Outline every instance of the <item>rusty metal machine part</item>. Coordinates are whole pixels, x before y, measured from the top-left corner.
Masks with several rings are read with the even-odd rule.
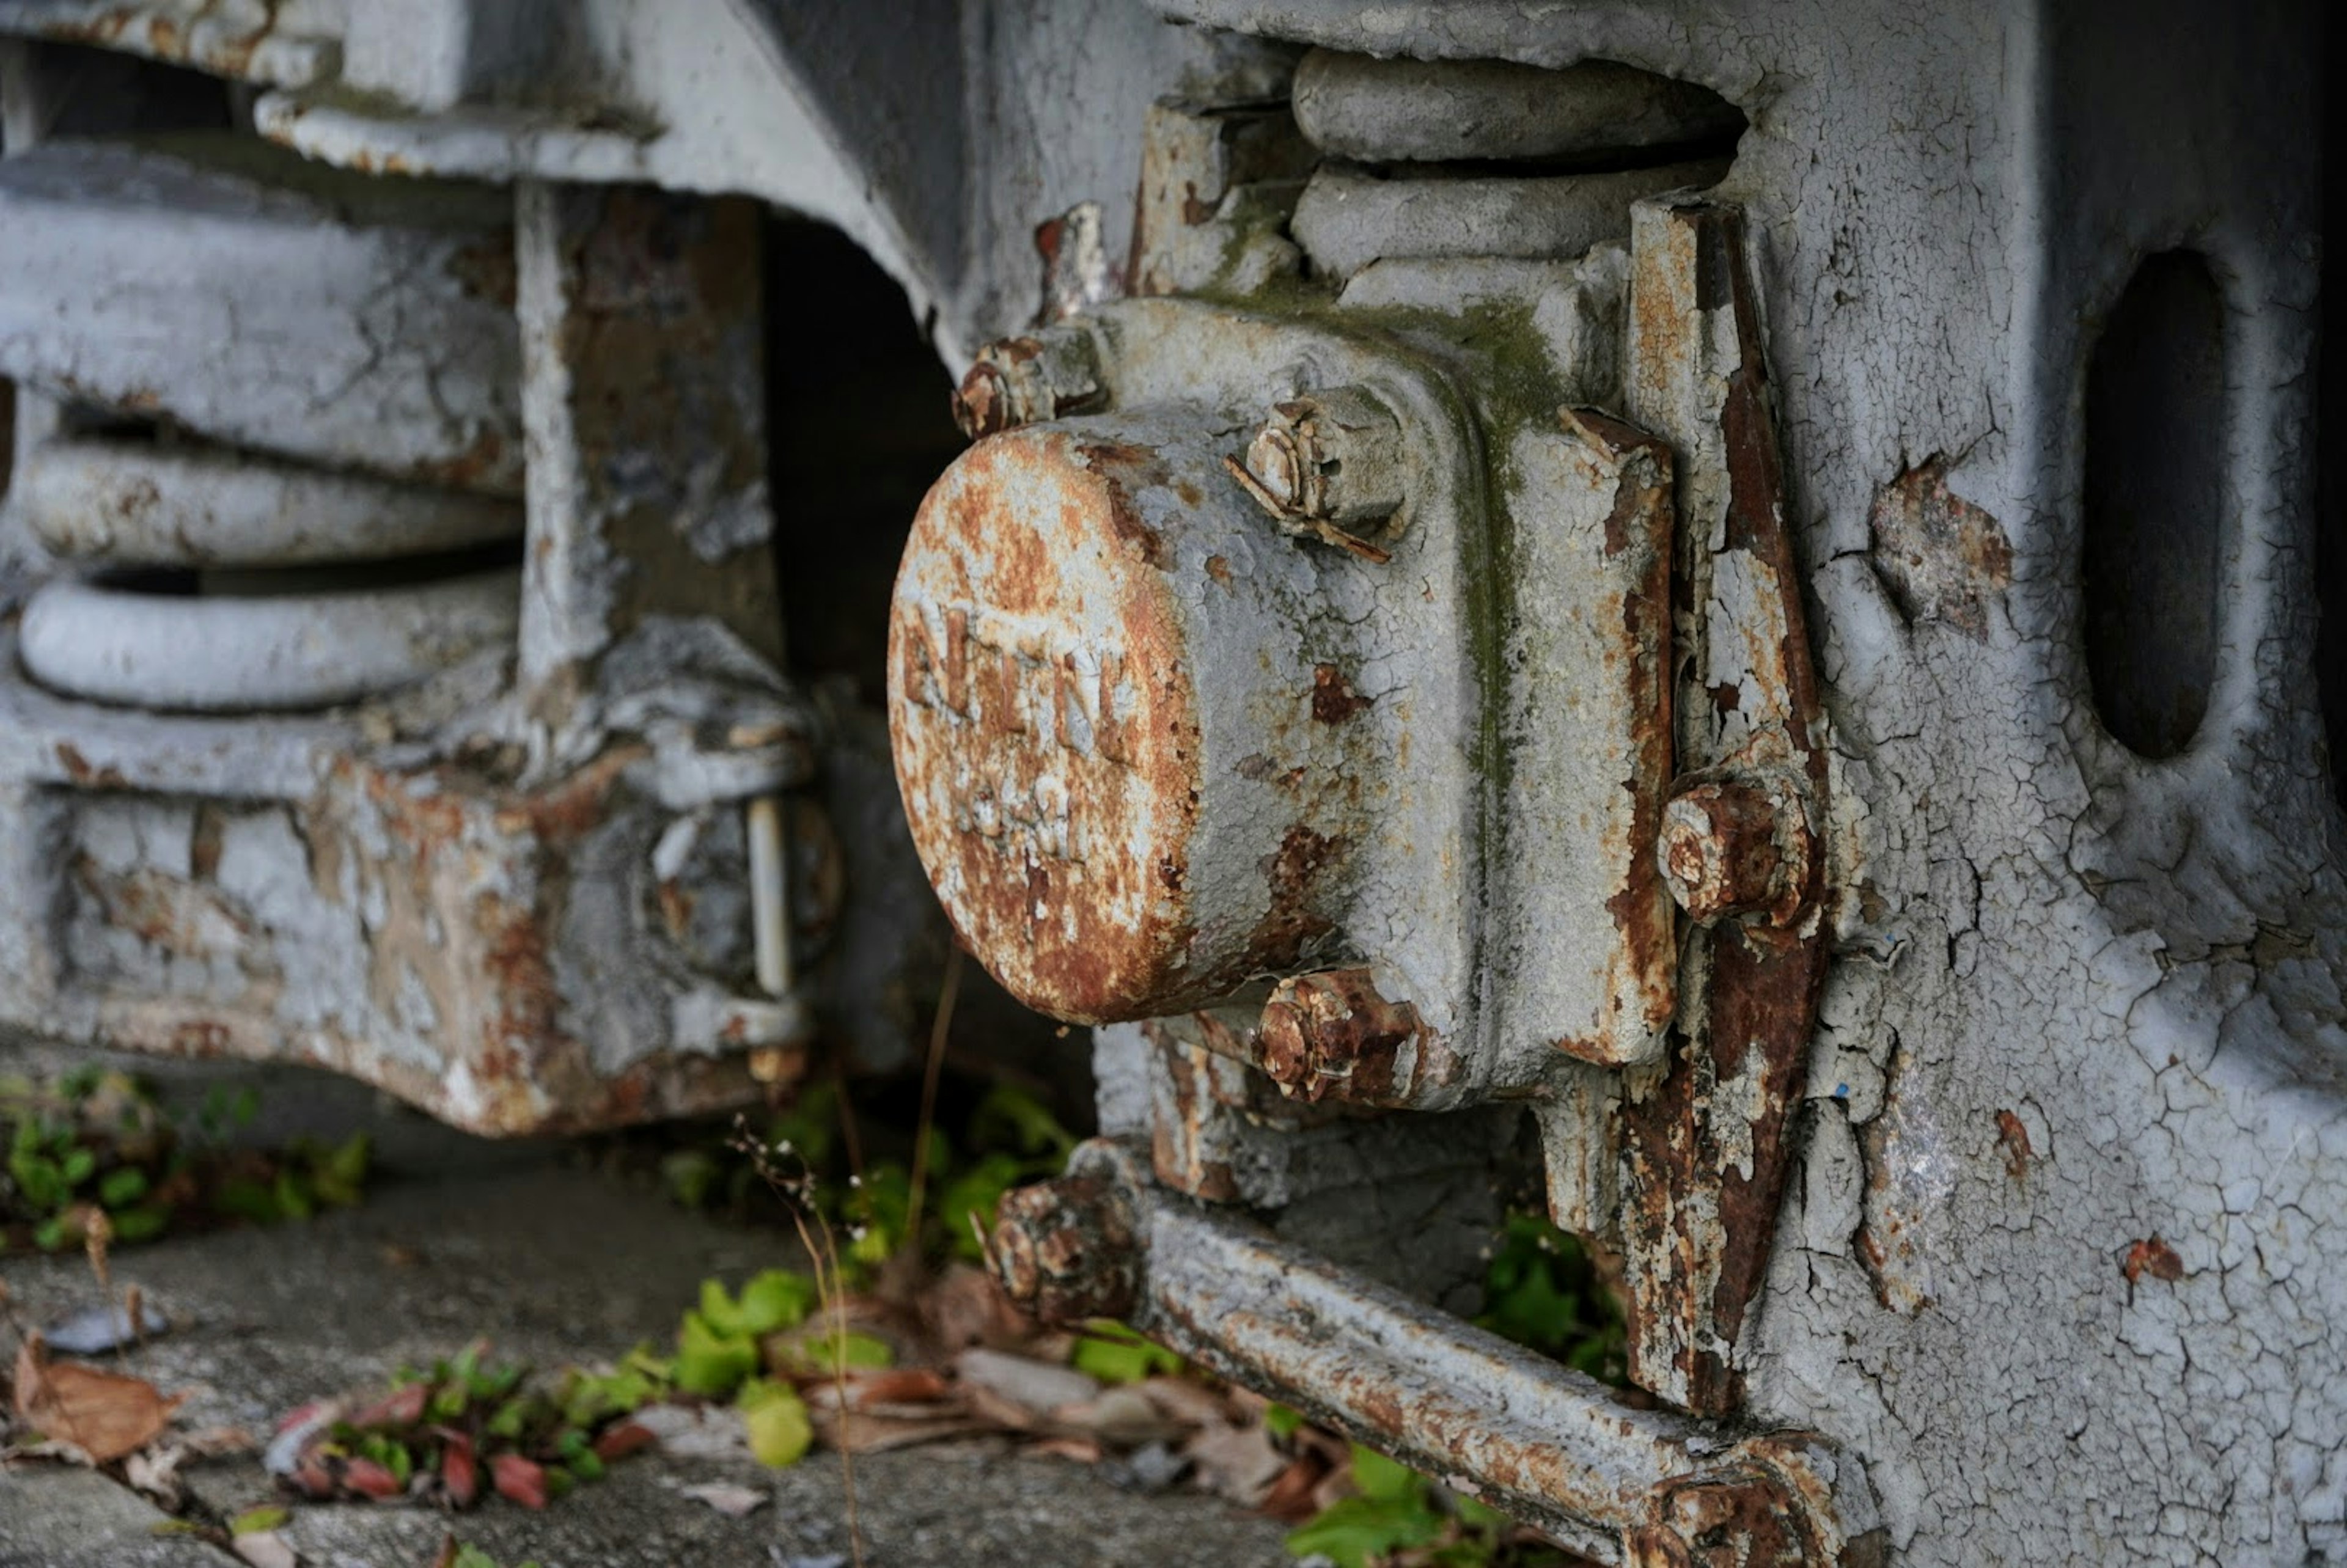
[[[1267,1114],[1244,1085],[1256,1072],[1297,1105],[1415,1110],[1536,1099],[1553,1211],[1622,1256],[1635,1380],[1687,1412],[1726,1416],[1740,1403],[1735,1351],[1770,1246],[1822,972],[1825,866],[1809,825],[1828,811],[1820,714],[1784,530],[1773,417],[1737,211],[1656,190],[1702,169],[1584,174],[1541,190],[1529,230],[1485,220],[1490,180],[1395,182],[1358,204],[1315,174],[1290,230],[1344,292],[1272,324],[1237,304],[1102,304],[1053,330],[1085,332],[1096,416],[1025,423],[982,438],[932,490],[908,544],[894,608],[891,702],[900,780],[922,857],[966,944],[1031,1005],[1081,1021],[1153,1020],[1117,1040],[1146,1082],[1153,1184],[1214,1203],[1274,1203],[1243,1122]],[[1509,1458],[1498,1434],[1345,1390],[1382,1378],[1274,1344],[1299,1313],[1394,1335],[1349,1281],[1324,1304],[1185,1313],[1152,1294],[1206,1242],[1140,1225],[1140,1319],[1404,1452],[1442,1461],[1532,1515],[1618,1522],[1609,1554],[1639,1562],[1840,1555],[1808,1525],[1778,1529],[1784,1491],[1745,1467],[1644,1480],[1607,1512],[1580,1491],[1612,1461],[1573,1435],[1553,1466]],[[1092,1178],[1017,1204],[998,1235],[997,1267],[1020,1298],[1084,1311],[1133,1293],[1102,1252],[1132,1222]],[[1476,319],[1426,265],[1483,248],[1483,300],[1512,299],[1544,374],[1499,373]],[[1429,820],[1450,824],[1432,868],[1446,910],[1416,903]],[[1447,1378],[1472,1383],[1475,1353],[1448,1340],[1426,1348]],[[1631,241],[1626,269],[1595,261],[1609,234]],[[1619,395],[1623,414],[1573,403],[1583,386]],[[1299,834],[1314,849],[1307,879],[1286,881]],[[1233,231],[1245,202],[1235,190],[1210,221]],[[988,351],[1000,364],[1034,364],[1031,345]],[[1591,250],[1570,268],[1518,258]]]
[[[1242,1215],[1194,1204],[1158,1186],[1128,1150],[1101,1142],[1080,1149],[1065,1178],[1008,1198],[989,1249],[1014,1296],[1056,1321],[1071,1322],[1104,1304],[1122,1304],[1134,1326],[1220,1374],[1269,1393],[1543,1530],[1594,1562],[1647,1565],[1710,1561],[1810,1563],[1859,1568],[1880,1561],[1881,1540],[1864,1474],[1811,1433],[1727,1431],[1676,1413],[1625,1405],[1616,1391],[1272,1236]],[[1055,1246],[1064,1260],[1039,1268],[1037,1251]]]
[[[1604,1061],[1653,1060],[1673,1009],[1675,948],[1651,838],[1669,773],[1664,589],[1671,518],[1656,451],[1601,418],[1527,406],[1501,479],[1511,507],[1557,520],[1518,544],[1512,574],[1494,571],[1481,468],[1468,429],[1472,354],[1431,340],[1404,350],[1332,314],[1308,320],[1258,317],[1190,302],[1127,302],[1092,313],[1116,413],[1024,426],[979,442],[930,492],[907,547],[892,617],[891,722],[914,842],[964,940],[1016,996],[1055,1016],[1092,1022],[1160,1016],[1226,999],[1251,984],[1348,965],[1421,1021],[1373,1098],[1428,1109],[1534,1089],[1562,1050]],[[1267,515],[1244,447],[1266,406],[1390,432],[1360,478],[1382,498],[1348,516],[1377,546],[1327,523],[1333,538]],[[1476,978],[1479,947],[1497,941],[1526,956],[1522,984],[1492,1005]],[[1511,808],[1495,814],[1482,783],[1497,725],[1499,748],[1522,764]],[[1489,881],[1501,910],[1487,923],[1469,889]],[[1452,1042],[1485,1028],[1493,1048],[1461,1053]],[[1614,670],[1601,692],[1581,673]]]
[[[835,792],[864,820],[873,730],[784,680],[763,419],[762,219],[752,204],[634,188],[461,184],[329,169],[227,128],[155,129],[145,92],[202,108],[184,78],[115,71],[102,102],[69,95],[92,56],[0,43],[7,144],[0,175],[10,266],[0,288],[0,371],[16,382],[15,478],[0,527],[15,618],[0,691],[0,826],[18,847],[0,871],[0,1019],[70,1040],[162,1051],[311,1061],[365,1077],[456,1123],[495,1134],[590,1126],[726,1106],[789,1086],[849,974],[861,1037],[903,968],[932,951],[898,838],[840,851],[827,820]]]

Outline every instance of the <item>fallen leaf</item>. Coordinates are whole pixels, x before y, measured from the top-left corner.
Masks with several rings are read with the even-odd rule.
[[[15,1365],[15,1415],[45,1437],[68,1441],[87,1453],[93,1463],[107,1464],[143,1448],[162,1433],[185,1395],[167,1399],[147,1380],[69,1363],[51,1365],[46,1360],[44,1337],[37,1331],[26,1336]]]
[[[178,1473],[179,1465],[189,1457],[189,1450],[183,1444],[158,1444],[131,1454],[125,1460],[124,1479],[132,1489],[152,1500],[167,1512],[175,1512],[184,1500],[184,1489]]]
[[[139,1335],[133,1335],[129,1309],[124,1305],[94,1305],[73,1314],[42,1331],[49,1351],[69,1355],[88,1356],[109,1351],[139,1337],[151,1337],[164,1333],[169,1327],[168,1318],[157,1307],[142,1298],[138,1305]]]
[[[1010,1303],[989,1274],[958,1263],[948,1268],[937,1283],[922,1293],[918,1305],[922,1319],[931,1337],[950,1350],[978,1344],[1003,1350],[1020,1348],[1036,1336],[1037,1325]]]
[[[1149,1378],[1134,1386],[1164,1417],[1201,1428],[1229,1425],[1233,1419],[1225,1395],[1191,1379],[1162,1376]]]
[[[631,1418],[632,1424],[651,1432],[665,1453],[676,1458],[724,1460],[745,1456],[748,1446],[748,1436],[740,1415],[731,1409],[692,1408],[671,1404],[647,1406]]]
[[[1320,1512],[1319,1491],[1340,1472],[1333,1471],[1317,1455],[1300,1455],[1289,1462],[1254,1506],[1281,1523],[1298,1524]]]
[[[962,1350],[954,1364],[963,1384],[977,1386],[1042,1415],[1064,1406],[1086,1404],[1102,1395],[1102,1385],[1090,1376],[1063,1366],[1055,1366],[1012,1354],[982,1348]]]
[[[1132,1385],[1111,1388],[1088,1402],[1060,1407],[1051,1412],[1054,1420],[1076,1427],[1114,1447],[1129,1449],[1179,1437],[1188,1430],[1186,1424],[1167,1419],[1146,1395]]]
[[[277,1532],[271,1531],[235,1536],[229,1544],[236,1556],[251,1568],[300,1568],[300,1559],[292,1546]]]
[[[728,1483],[706,1483],[681,1488],[682,1495],[701,1501],[728,1518],[743,1518],[766,1505],[771,1500],[766,1491]]]
[[[375,1501],[384,1501],[399,1495],[403,1489],[397,1478],[389,1468],[374,1460],[354,1457],[343,1465],[341,1481],[346,1489]]]
[[[1030,1445],[1020,1451],[1028,1455],[1061,1458],[1080,1464],[1095,1465],[1101,1461],[1103,1450],[1098,1442],[1088,1440],[1073,1438],[1049,1438]]]
[[[1259,1425],[1235,1426],[1224,1424],[1201,1428],[1184,1447],[1183,1453],[1194,1464],[1204,1489],[1251,1508],[1261,1506],[1276,1481],[1292,1468],[1293,1461],[1274,1446],[1267,1432]]]
[[[812,1411],[815,1425],[826,1445],[856,1454],[911,1446],[999,1430],[993,1422],[966,1412],[906,1417],[856,1410],[844,1415],[835,1410]]]
[[[542,1511],[548,1504],[548,1492],[544,1471],[541,1466],[518,1454],[506,1452],[493,1455],[489,1460],[494,1488],[499,1495],[525,1508]]]
[[[597,1457],[608,1463],[628,1456],[657,1441],[654,1431],[639,1421],[630,1420],[617,1423],[605,1430],[594,1441],[593,1450]]]
[[[901,1404],[939,1400],[947,1396],[950,1387],[943,1374],[933,1368],[915,1368],[881,1370],[849,1378],[846,1383],[852,1408],[864,1409],[881,1404]]]
[[[296,1408],[282,1418],[262,1456],[263,1468],[272,1475],[293,1476],[311,1439],[341,1419],[343,1409],[338,1401],[316,1401]]]

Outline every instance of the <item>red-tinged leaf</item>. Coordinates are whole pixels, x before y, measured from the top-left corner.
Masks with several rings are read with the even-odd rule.
[[[655,1434],[645,1427],[631,1421],[624,1421],[608,1428],[593,1442],[593,1450],[597,1457],[607,1463],[630,1455],[656,1441]]]
[[[279,1419],[272,1430],[273,1434],[281,1434],[308,1420],[327,1406],[330,1401],[317,1400],[301,1405],[289,1411]]]
[[[373,1500],[381,1501],[398,1496],[403,1491],[398,1478],[386,1467],[371,1460],[353,1458],[344,1464],[342,1479],[343,1486],[348,1490]]]
[[[457,1508],[470,1507],[477,1499],[479,1494],[479,1477],[478,1465],[470,1441],[460,1435],[452,1435],[447,1440],[441,1457],[440,1474],[451,1503]]]
[[[315,1456],[304,1455],[299,1459],[287,1479],[306,1496],[315,1499],[332,1498],[336,1490],[335,1481],[325,1466]]]
[[[406,1427],[415,1425],[422,1419],[431,1390],[430,1385],[419,1382],[406,1385],[385,1398],[364,1409],[350,1418],[351,1425],[364,1430],[385,1427]]]
[[[508,1452],[493,1455],[489,1460],[494,1487],[497,1493],[518,1505],[534,1510],[546,1508],[548,1501],[548,1488],[544,1471],[541,1466],[518,1454]]]

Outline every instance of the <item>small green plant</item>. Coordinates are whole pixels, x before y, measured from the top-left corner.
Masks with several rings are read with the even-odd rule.
[[[1458,1495],[1372,1450],[1354,1444],[1350,1461],[1355,1494],[1336,1502],[1286,1537],[1287,1549],[1297,1557],[1324,1556],[1343,1568],[1564,1568],[1572,1560],[1559,1549],[1530,1539],[1505,1517],[1471,1499]]]
[[[1447,1490],[1373,1450],[1356,1445],[1351,1450],[1355,1495],[1338,1501],[1289,1534],[1287,1547],[1297,1556],[1323,1555],[1344,1568],[1544,1568],[1570,1561],[1563,1553],[1532,1540],[1499,1513]],[[1557,1227],[1542,1214],[1520,1212],[1509,1215],[1487,1267],[1481,1327],[1616,1386],[1626,1383],[1626,1339],[1622,1313],[1579,1239]],[[1301,1420],[1294,1412],[1274,1405],[1265,1415],[1266,1427],[1283,1440]]]
[[[118,1071],[84,1067],[44,1084],[18,1075],[0,1077],[0,1136],[6,1149],[5,1179],[0,1179],[0,1252],[19,1247],[51,1252],[83,1246],[102,1220],[109,1243],[137,1243],[190,1223],[202,1226],[234,1220],[272,1224],[358,1203],[369,1173],[372,1148],[364,1132],[335,1145],[301,1138],[276,1152],[231,1147],[227,1141],[251,1122],[259,1107],[253,1091],[213,1089],[194,1114],[184,1137],[141,1082]]]
[[[1626,1332],[1618,1303],[1604,1285],[1581,1241],[1536,1213],[1511,1214],[1486,1270],[1485,1309],[1477,1323],[1509,1339],[1617,1387],[1627,1382]]]

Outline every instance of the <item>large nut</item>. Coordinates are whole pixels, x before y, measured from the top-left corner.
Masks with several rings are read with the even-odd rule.
[[[1106,1177],[1082,1174],[1009,1191],[1001,1199],[988,1250],[997,1279],[1010,1300],[1046,1323],[1071,1324],[1096,1317],[1129,1317],[1138,1299],[1140,1264],[1130,1211],[1120,1190]]]
[[[1061,325],[1033,335],[997,341],[981,348],[953,396],[953,415],[965,437],[975,440],[1020,426],[1098,408],[1106,399],[1097,345],[1091,332],[1081,325]]]
[[[1766,911],[1774,925],[1789,925],[1807,902],[1813,854],[1813,842],[1797,790],[1757,780],[1734,779],[1700,782],[1679,791],[1664,809],[1656,860],[1674,900],[1693,918],[1705,925],[1733,916]]]
[[[1276,405],[1246,449],[1245,471],[1255,481],[1256,497],[1282,523],[1325,522],[1355,536],[1371,532],[1398,511],[1405,497],[1401,426],[1394,413],[1375,395],[1363,387],[1350,386],[1302,395]]]
[[[1351,861],[1390,764],[1391,729],[1345,679],[1369,629],[1305,623],[1323,600],[1322,573],[1340,569],[1326,554],[1265,548],[1260,522],[1221,475],[1222,443],[1207,420],[1170,414],[1154,419],[1030,425],[973,446],[938,481],[915,520],[891,610],[889,699],[895,760],[914,846],[964,945],[1020,1001],[1068,1021],[1103,1022],[1162,1016],[1219,1001],[1253,979],[1291,969],[1346,914]]]
[[[1295,977],[1279,982],[1261,1014],[1256,1031],[1257,1064],[1289,1097],[1307,1101],[1335,1100],[1359,1104],[1399,1103],[1405,1101],[1417,1064],[1414,1050],[1424,1032],[1418,1012],[1409,1002],[1389,1002],[1377,992],[1368,969],[1347,969]]]

